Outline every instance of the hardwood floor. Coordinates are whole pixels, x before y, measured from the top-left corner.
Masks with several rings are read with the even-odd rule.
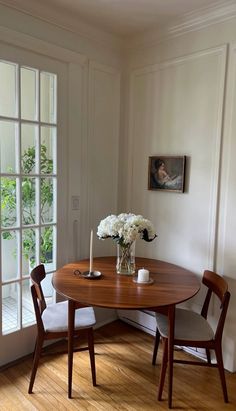
[[[74,358],[73,389],[73,399],[67,399],[67,354],[48,356],[42,357],[35,382],[34,393],[30,395],[27,393],[32,362],[32,358],[25,359],[19,363],[0,372],[0,411],[31,411],[35,410],[46,411],[60,410],[101,411],[145,411],[168,410],[166,385],[164,389],[163,401],[159,402],[156,399],[160,368],[162,349],[160,345],[156,367],[151,366],[154,338],[120,321],[117,321],[95,331],[95,343],[97,378],[98,387],[92,386],[88,352],[75,353]],[[236,411],[236,374],[226,373],[229,398],[230,404],[224,403],[217,369],[175,364],[174,372],[173,410],[202,411]],[[57,351],[67,346],[63,342],[56,346]],[[177,356],[187,356],[187,353],[177,352]]]

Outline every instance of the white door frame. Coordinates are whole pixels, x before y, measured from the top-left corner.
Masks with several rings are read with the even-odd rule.
[[[58,253],[57,264],[59,266],[66,263],[70,257],[77,257],[79,253],[78,231],[75,233],[75,223],[79,218],[79,214],[80,210],[77,211],[77,216],[73,215],[71,220],[70,206],[71,188],[70,177],[75,171],[80,177],[80,159],[85,158],[83,150],[85,146],[81,143],[85,124],[81,124],[82,120],[81,111],[84,107],[83,94],[84,81],[86,80],[87,62],[87,58],[81,55],[56,46],[52,44],[36,39],[30,36],[13,31],[0,26],[0,42],[4,49],[4,44],[19,49],[23,49],[22,52],[31,52],[38,56],[49,58],[54,60],[58,60],[67,65],[67,77],[68,81],[67,86],[67,96],[66,115],[68,122],[62,132],[68,138],[61,141],[63,145],[61,150],[59,150],[58,164],[63,167],[63,177],[62,175],[63,185],[66,189],[63,196],[63,215],[58,214],[58,219],[62,218],[60,222],[64,236],[58,236],[58,249],[63,252]],[[34,339],[35,327],[27,327],[19,331],[19,338],[17,346],[21,349],[16,351],[15,338],[16,334],[10,334],[2,337],[0,365],[13,361],[18,358],[29,353],[33,350],[35,338]],[[67,161],[71,152],[74,152],[73,142],[76,142],[78,161],[78,166],[72,167]],[[72,256],[69,246],[73,240],[77,240],[78,249],[73,251]],[[70,114],[72,109],[78,111],[79,116]],[[81,178],[77,189],[81,190]],[[86,112],[83,117],[86,124]],[[86,196],[83,201],[86,201]]]

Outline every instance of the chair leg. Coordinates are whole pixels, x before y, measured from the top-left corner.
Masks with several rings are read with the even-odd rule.
[[[206,349],[206,353],[207,359],[208,364],[211,364],[211,356],[210,351],[207,347]]]
[[[33,364],[31,374],[30,382],[28,392],[30,395],[32,392],[32,391],[34,383],[37,370],[39,362],[41,352],[43,344],[44,339],[43,338],[38,336],[37,339],[34,353]]]
[[[158,391],[158,401],[160,401],[162,397],[162,394],[164,386],[166,372],[168,359],[168,340],[167,338],[163,338],[163,353],[161,369],[160,375],[160,379]]]
[[[218,343],[215,347],[215,351],[216,355],[217,363],[220,376],[221,383],[223,392],[224,400],[227,404],[228,402],[228,398],[226,382],[225,377],[224,367],[223,362],[221,345],[219,344]]]
[[[152,361],[152,365],[155,365],[156,363],[156,359],[159,345],[160,339],[160,334],[158,328],[156,328],[156,333],[154,347]]]
[[[91,369],[92,374],[92,378],[93,386],[96,386],[96,374],[95,361],[94,344],[93,332],[93,328],[89,328],[91,329],[88,329],[88,343],[90,359]]]
[[[69,300],[68,303],[68,398],[72,398],[72,386],[73,366],[73,359],[74,339],[74,328],[75,312],[76,304],[73,300]]]

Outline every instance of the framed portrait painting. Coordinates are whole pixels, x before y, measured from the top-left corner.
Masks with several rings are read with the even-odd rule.
[[[186,157],[184,156],[149,156],[148,175],[148,190],[161,190],[179,192],[184,193],[185,167]]]

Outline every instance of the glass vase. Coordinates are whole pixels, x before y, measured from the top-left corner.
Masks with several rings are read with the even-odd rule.
[[[119,243],[117,246],[117,260],[116,269],[118,274],[129,275],[130,275],[134,274],[135,270],[135,242],[133,242],[133,243],[122,246]]]

